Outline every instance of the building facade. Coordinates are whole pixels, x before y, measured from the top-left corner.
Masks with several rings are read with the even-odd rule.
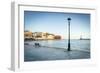
[[[61,39],[61,36],[59,35],[55,35],[50,33],[44,32],[35,32],[25,31],[24,34],[24,39],[27,40],[50,40]]]
[[[32,32],[28,31],[24,31],[24,40],[33,40],[34,39],[33,34]]]

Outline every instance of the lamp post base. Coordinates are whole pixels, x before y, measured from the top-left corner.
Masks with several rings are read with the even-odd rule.
[[[69,48],[68,51],[71,51]]]
[[[71,51],[70,47],[69,49],[68,47],[67,51]]]

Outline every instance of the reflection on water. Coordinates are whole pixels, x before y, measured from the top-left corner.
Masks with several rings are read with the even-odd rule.
[[[68,45],[66,44],[68,44],[68,40],[44,40],[40,41],[30,41],[32,42],[28,41],[30,42],[26,41],[29,43],[33,45],[35,44],[33,43],[40,43],[40,45],[45,46],[56,47],[63,48],[67,49]],[[71,47],[72,51],[73,49],[78,50],[90,51],[90,40],[77,40],[73,39],[75,40],[71,40]]]

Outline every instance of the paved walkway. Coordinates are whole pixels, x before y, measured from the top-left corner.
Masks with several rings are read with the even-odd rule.
[[[42,47],[35,47],[32,45],[24,45],[24,61],[42,61],[46,60],[44,61],[49,60],[63,60],[78,59],[86,59],[90,58],[90,52],[83,51],[81,50],[77,50],[67,51],[67,49],[66,49],[61,48],[63,49],[57,48],[59,49],[55,48],[51,47],[53,48],[44,46]]]

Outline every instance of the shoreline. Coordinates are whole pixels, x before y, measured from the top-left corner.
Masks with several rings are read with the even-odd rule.
[[[61,40],[69,40],[67,39],[40,39],[36,40],[24,40],[24,42],[31,41],[50,41],[48,40],[52,41]],[[72,40],[80,40],[80,39],[69,39]],[[80,41],[84,40],[88,41],[88,39],[81,39],[82,40]],[[90,38],[89,41],[91,40]]]

